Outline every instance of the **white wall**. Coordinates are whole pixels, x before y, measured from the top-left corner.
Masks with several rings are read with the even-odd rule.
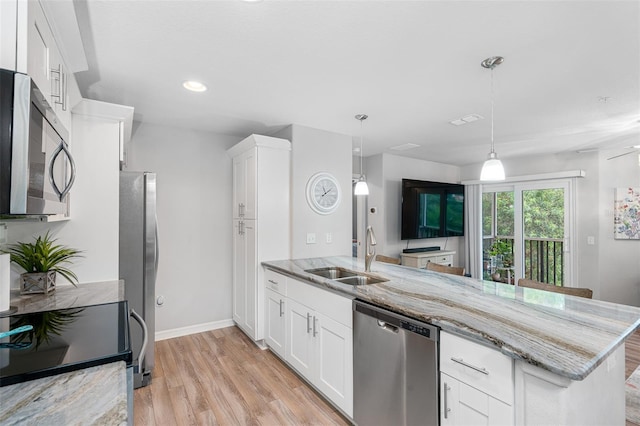
[[[131,140],[127,170],[138,171],[152,171],[157,173],[157,201],[159,232],[160,256],[156,294],[165,296],[165,305],[156,309],[156,332],[227,320],[231,319],[232,293],[232,183],[231,160],[224,151],[243,138],[224,136],[158,125],[141,123]]]
[[[351,155],[351,136],[338,134],[294,124],[273,136],[288,139],[292,142],[291,205],[292,221],[291,226],[291,258],[305,258],[338,255],[351,255],[352,230],[351,225],[351,176],[352,172]],[[328,172],[334,175],[340,183],[342,194],[341,204],[333,214],[321,215],[313,211],[307,203],[305,189],[309,178],[320,171]],[[306,244],[307,233],[316,233],[316,244]],[[332,243],[326,243],[326,233],[332,233]]]
[[[595,153],[571,153],[512,159],[503,159],[507,176],[513,176],[581,169],[586,171],[586,178],[577,178],[576,221],[576,242],[577,274],[575,286],[592,288],[594,292],[594,298],[619,303],[640,306],[640,241],[613,240],[613,192],[615,187],[633,186],[640,187],[640,169],[637,155],[631,155],[612,160],[606,160],[610,153]],[[476,180],[480,173],[481,164],[475,164],[462,168],[462,180]],[[587,236],[595,236],[596,245],[587,245]]]
[[[631,305],[640,306],[640,240],[614,240],[613,235],[613,221],[614,189],[620,187],[631,187],[640,188],[640,159],[638,155],[633,154],[610,160],[605,159],[611,154],[604,152],[597,157],[600,169],[599,202],[595,210],[599,217],[599,239],[597,236],[600,292],[604,300]]]
[[[401,182],[403,178],[451,183],[458,183],[460,179],[460,168],[456,166],[393,155],[387,153],[366,158],[364,169],[370,189],[370,194],[368,198],[367,221],[373,228],[377,238],[377,253],[395,257],[399,257],[403,249],[407,248],[407,241],[400,240],[401,232],[401,205],[402,199]],[[454,265],[464,265],[464,237],[452,237],[448,238],[409,240],[409,247],[440,246],[442,250],[455,250]],[[371,214],[371,208],[375,208],[376,212]]]

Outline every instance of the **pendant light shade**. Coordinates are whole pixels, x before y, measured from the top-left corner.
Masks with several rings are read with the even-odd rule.
[[[484,162],[480,176],[480,180],[485,181],[496,181],[505,179],[505,175],[504,168],[501,161],[497,158],[497,154],[493,151],[489,154],[489,158]]]
[[[354,190],[354,194],[357,195],[368,195],[369,191],[368,186],[365,180],[364,175],[361,175],[360,178],[356,184]]]
[[[497,181],[505,179],[505,175],[504,168],[501,161],[498,158],[494,148],[494,94],[493,73],[493,69],[504,61],[504,58],[499,56],[495,56],[486,59],[481,63],[482,67],[486,68],[491,70],[491,149],[487,159],[484,163],[481,171],[480,180],[483,181]]]
[[[365,114],[359,114],[354,117],[360,121],[360,176],[358,181],[355,186],[354,191],[354,195],[368,195],[369,191],[368,187],[363,170],[363,139],[362,122],[369,117]]]

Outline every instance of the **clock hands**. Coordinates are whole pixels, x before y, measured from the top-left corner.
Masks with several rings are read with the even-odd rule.
[[[323,191],[325,191],[322,195],[321,197],[323,197],[329,193],[334,188],[329,188],[329,190],[325,190],[323,186]]]

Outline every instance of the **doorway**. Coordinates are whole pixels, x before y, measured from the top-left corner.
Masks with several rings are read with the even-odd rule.
[[[483,185],[482,206],[483,250],[482,249],[483,279],[513,284],[521,277],[560,286],[570,286],[572,278],[573,251],[570,246],[573,229],[573,215],[572,186],[570,180],[531,182],[508,185]]]

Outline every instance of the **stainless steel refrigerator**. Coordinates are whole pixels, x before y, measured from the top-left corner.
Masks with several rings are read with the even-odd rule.
[[[119,278],[124,280],[125,296],[129,303],[129,308],[134,310],[143,318],[147,328],[147,343],[143,361],[138,373],[134,374],[134,387],[138,388],[150,384],[152,370],[154,366],[155,304],[155,287],[159,255],[157,233],[156,198],[156,173],[140,172],[120,172],[119,215]],[[138,359],[144,338],[142,328],[132,323],[130,329],[132,343],[133,359]]]

